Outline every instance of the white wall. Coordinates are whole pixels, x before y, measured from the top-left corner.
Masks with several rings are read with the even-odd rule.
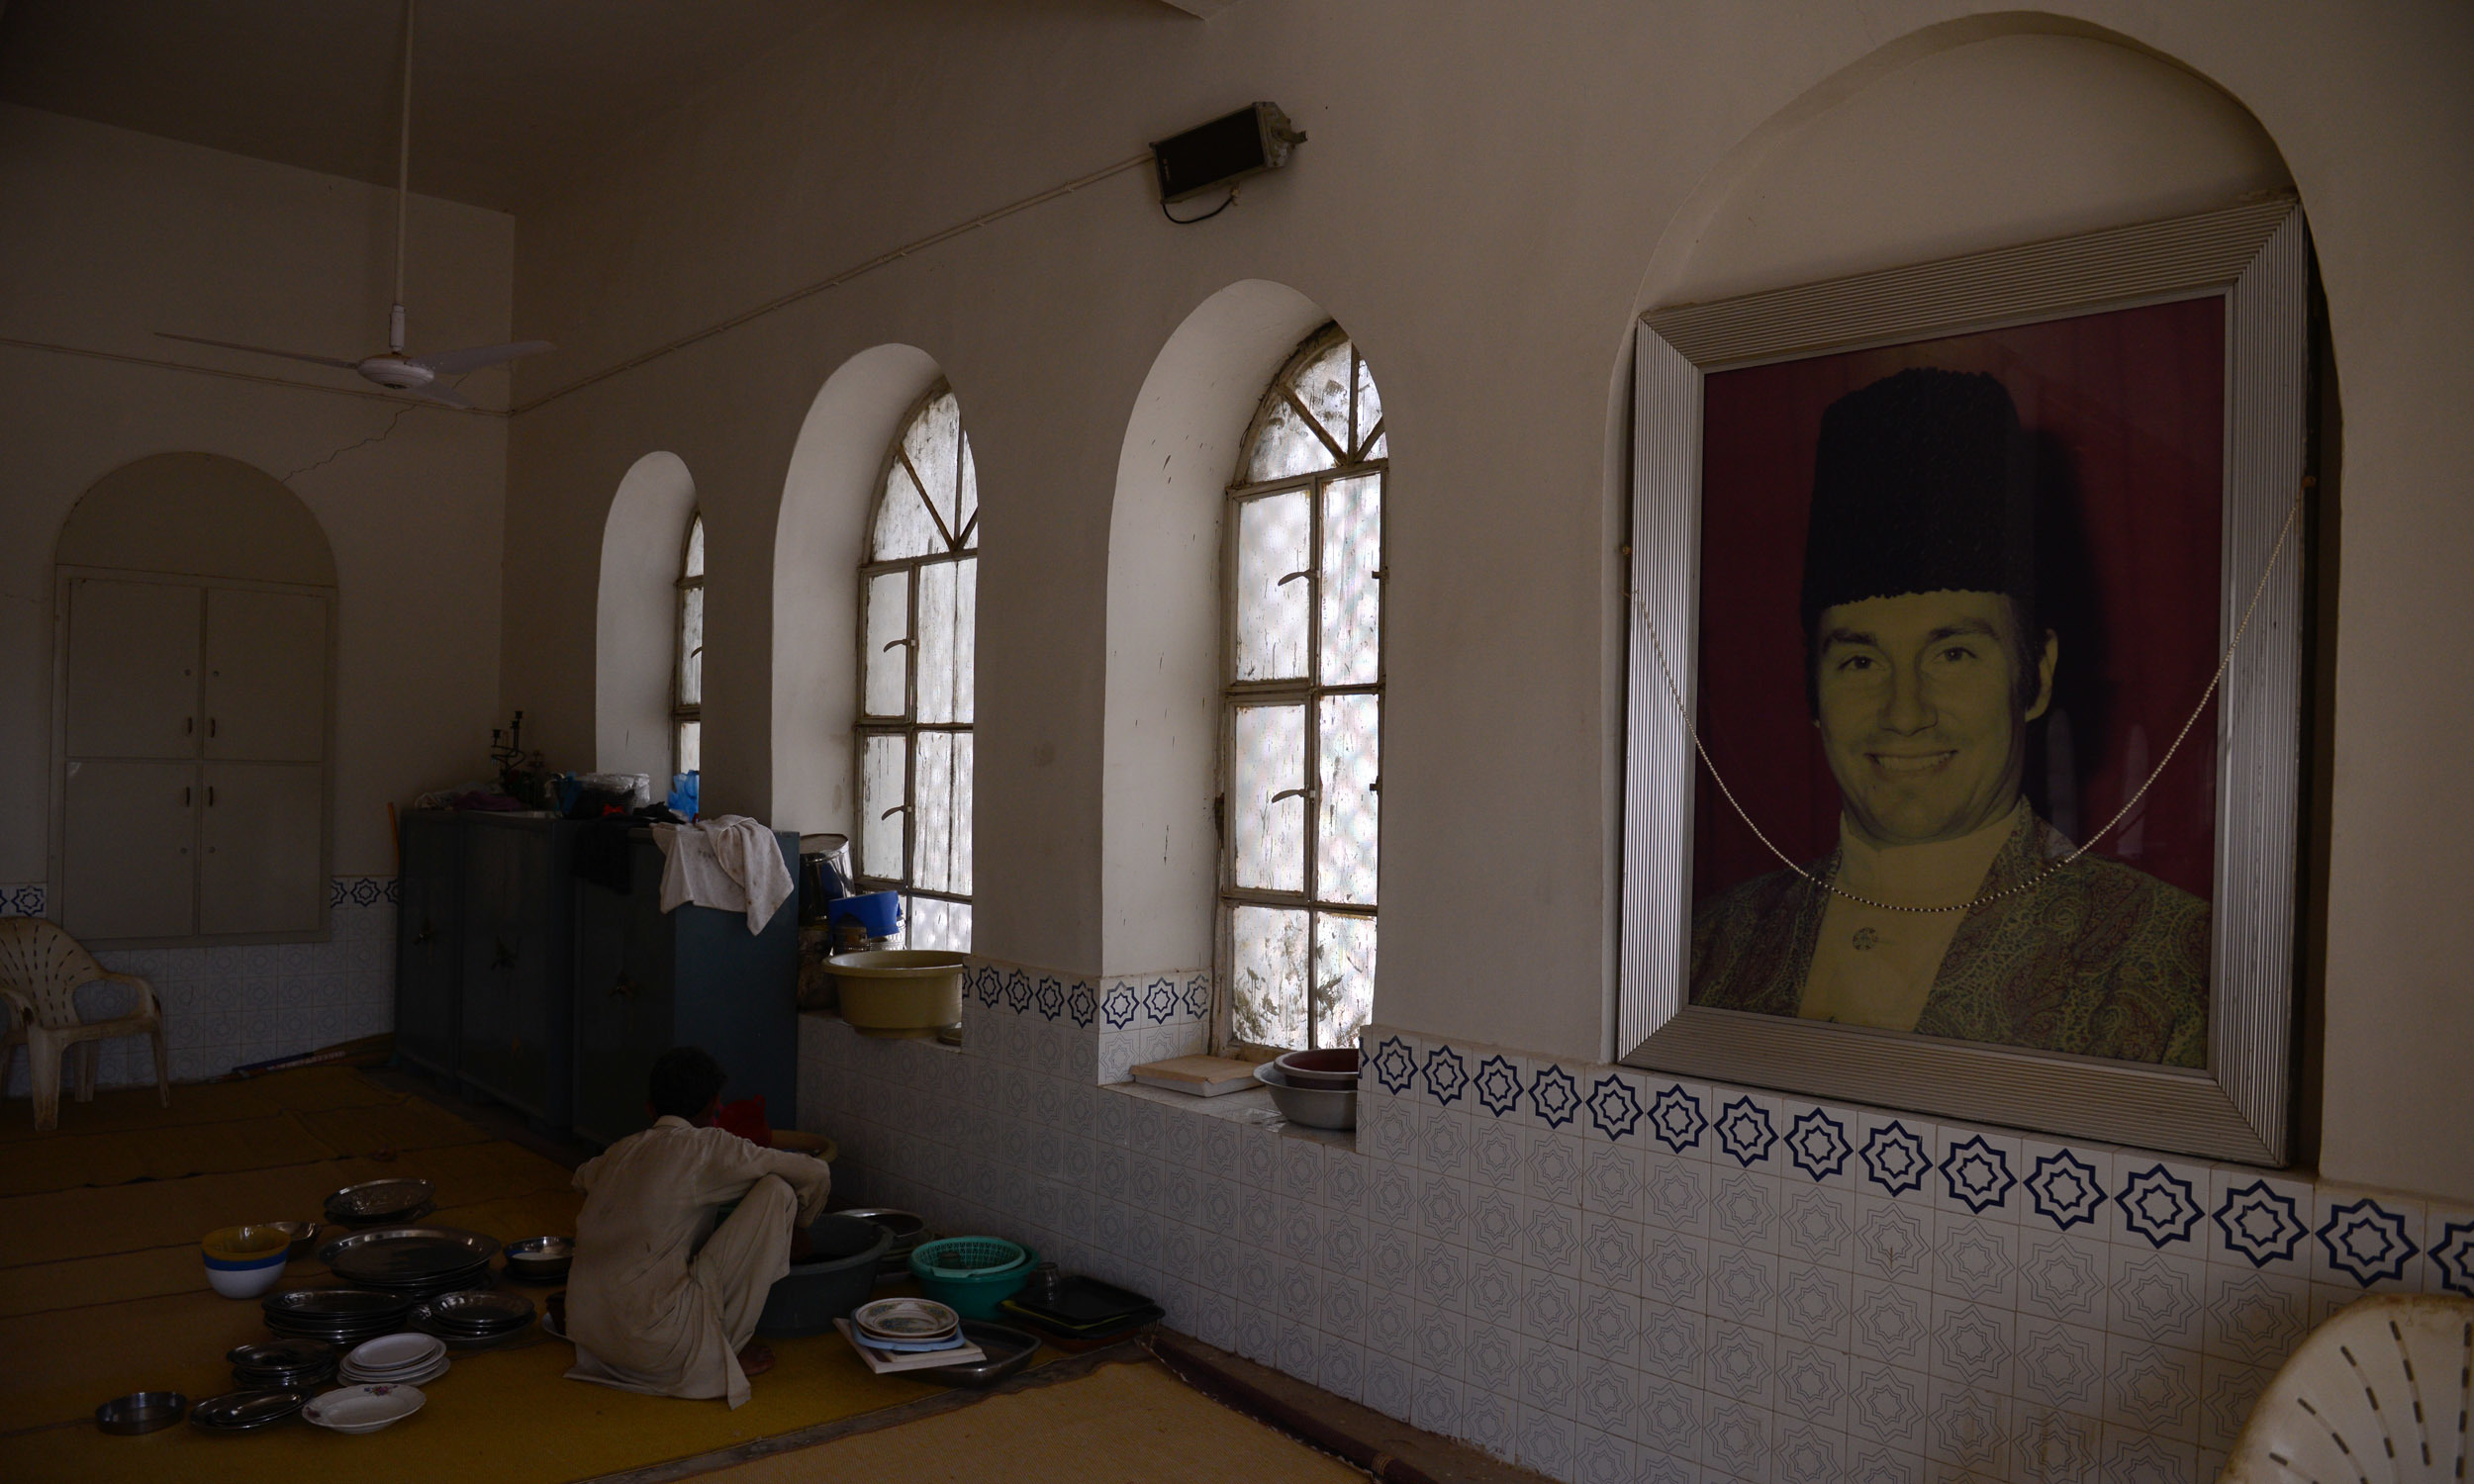
[[[706,788],[715,807],[772,812],[774,541],[789,459],[815,388],[848,357],[883,342],[927,346],[966,399],[987,506],[981,587],[977,950],[1091,973],[1106,951],[1108,550],[1128,419],[1162,348],[1196,306],[1244,279],[1285,283],[1346,325],[1381,374],[1393,447],[1380,1020],[1442,1034],[1589,1058],[1607,1050],[1619,757],[1624,373],[1634,314],[1668,299],[2200,205],[2259,183],[2262,133],[2310,209],[2328,291],[2345,428],[2329,881],[2324,1168],[2345,1180],[2474,1195],[2474,1087],[2457,1073],[2474,1031],[2460,967],[2474,952],[2455,868],[2474,818],[2455,778],[2474,698],[2455,633],[2473,619],[2474,506],[2452,497],[2474,455],[2456,329],[2474,316],[2468,12],[2277,4],[2226,10],[2074,0],[2065,19],[1971,19],[1959,0],[1538,8],[1256,0],[1198,24],[1157,7],[1017,7],[952,1],[855,12],[769,56],[520,222],[518,280],[528,327],[570,348],[518,374],[535,395],[901,244],[1126,156],[1148,140],[1256,97],[1278,99],[1313,138],[1211,224],[1169,227],[1140,172],[1114,176],[548,404],[516,419],[509,529],[597,528],[620,470],[648,445],[686,458],[713,525]],[[539,719],[554,756],[590,745],[593,565],[589,543],[526,540],[510,551],[503,698]],[[2202,79],[2259,123],[2210,104]],[[1992,41],[2041,28],[2059,42]]]
[[[601,535],[595,657],[596,726],[592,768],[607,773],[644,774],[656,781],[655,796],[665,796],[674,764],[673,705],[676,694],[680,575],[690,519],[697,506],[693,473],[673,454],[654,450],[636,460],[617,487]]]
[[[339,591],[334,871],[345,876],[392,876],[396,870],[386,804],[486,772],[488,730],[496,710],[506,421],[410,403],[208,375],[111,357],[210,366],[346,390],[367,387],[351,374],[160,340],[157,328],[348,358],[383,348],[393,228],[391,194],[344,180],[11,106],[0,108],[0,882],[44,879],[54,542],[69,508],[97,479],[145,454],[192,450],[227,455],[282,479],[317,517],[333,549]],[[514,224],[502,214],[415,198],[409,285],[415,350],[508,339]],[[479,400],[503,402],[504,373],[482,373],[467,387]]]

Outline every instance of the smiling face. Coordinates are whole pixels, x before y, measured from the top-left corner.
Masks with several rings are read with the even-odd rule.
[[[1999,593],[1943,591],[1864,600],[1824,610],[1816,632],[1816,720],[1847,817],[1863,837],[1879,846],[1911,845],[1961,838],[2009,813],[2019,795],[2025,760],[2026,726],[2048,706],[2058,643],[2046,632],[2028,677],[2013,603]]]

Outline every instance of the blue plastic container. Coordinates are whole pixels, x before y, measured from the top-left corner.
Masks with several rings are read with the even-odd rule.
[[[837,924],[846,919],[854,919],[860,923],[866,936],[870,938],[891,937],[899,929],[902,919],[900,895],[893,891],[879,891],[833,899],[826,904],[828,923]]]

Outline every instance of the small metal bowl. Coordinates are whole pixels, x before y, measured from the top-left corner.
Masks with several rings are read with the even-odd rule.
[[[1256,1067],[1256,1079],[1267,1087],[1277,1108],[1287,1121],[1303,1126],[1333,1130],[1350,1130],[1356,1127],[1358,1094],[1356,1090],[1329,1090],[1298,1087],[1290,1084],[1277,1063],[1266,1063]]]
[[[97,1426],[103,1433],[120,1436],[142,1435],[178,1424],[188,1412],[189,1400],[185,1394],[171,1391],[143,1391],[125,1395],[98,1406],[95,1412]]]
[[[322,1227],[320,1223],[314,1221],[271,1222],[264,1225],[290,1233],[292,1239],[287,1251],[287,1260],[299,1260],[312,1255]]]

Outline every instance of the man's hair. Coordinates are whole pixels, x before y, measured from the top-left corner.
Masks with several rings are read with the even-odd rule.
[[[666,1051],[654,1064],[648,1081],[648,1100],[656,1117],[673,1116],[693,1122],[707,1111],[726,1083],[726,1075],[717,1062],[702,1048],[682,1045]]]

